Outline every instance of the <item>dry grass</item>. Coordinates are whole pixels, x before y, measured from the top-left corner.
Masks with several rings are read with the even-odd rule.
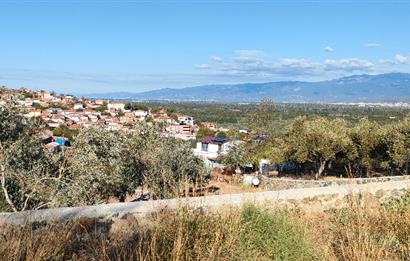
[[[0,228],[0,260],[7,260],[410,260],[410,197],[407,196],[379,207],[369,207],[353,204],[348,208],[312,214],[299,211],[271,210],[249,206],[239,210],[227,210],[221,213],[202,213],[198,211],[181,210],[177,212],[165,211],[156,214],[144,220],[129,217],[114,224],[101,223],[96,220],[88,219],[79,220],[74,223],[58,224],[38,224],[29,226]]]

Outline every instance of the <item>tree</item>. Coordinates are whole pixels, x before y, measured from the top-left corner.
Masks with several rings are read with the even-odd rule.
[[[200,127],[196,135],[197,138],[201,138],[207,136],[213,136],[215,135],[215,131],[212,130],[204,127]]]
[[[350,131],[349,135],[352,142],[346,149],[344,153],[344,159],[342,159],[346,166],[346,171],[350,177],[356,174],[361,175],[363,171],[369,176],[371,171],[375,169],[386,165],[389,161],[388,149],[385,137],[386,137],[385,129],[380,126],[379,124],[372,122],[365,118],[360,120]]]
[[[386,138],[389,137],[388,142],[387,141],[389,147],[388,151],[391,158],[393,164],[399,169],[401,169],[404,173],[408,174],[409,169],[410,149],[410,118],[406,118],[397,124],[388,127]]]
[[[146,105],[138,103],[130,102],[132,103],[127,103],[124,108],[125,110],[129,110],[133,111],[138,110],[148,111],[148,107]]]
[[[226,132],[222,131],[218,131],[220,132],[217,132],[216,137],[223,138],[227,138],[227,136]]]
[[[272,129],[273,120],[274,120],[275,107],[272,101],[268,99],[265,99],[260,102],[256,108],[256,110],[250,113],[245,117],[244,121],[244,125],[250,128],[260,135],[267,135],[271,133]]]
[[[0,176],[2,192],[2,197],[6,202],[10,210],[15,211],[43,207],[46,202],[46,199],[50,196],[49,181],[53,180],[55,173],[57,173],[52,156],[41,144],[40,140],[36,135],[35,131],[39,126],[33,122],[22,117],[17,108],[7,108],[0,106]]]
[[[133,134],[127,135],[100,128],[85,128],[76,136],[71,147],[65,147],[60,153],[54,153],[46,148],[37,134],[39,127],[13,110],[0,107],[0,174],[1,188],[0,207],[7,206],[7,210],[17,211],[31,209],[92,204],[107,202],[109,198],[115,197],[123,201],[127,195],[132,195],[137,187],[144,186],[149,189],[155,199],[187,194],[191,186],[207,179],[208,172],[202,160],[195,156],[189,146],[184,142],[162,137],[160,130],[155,126],[142,124]]]
[[[56,205],[67,205],[71,206],[76,205],[93,204],[106,202],[111,197],[116,197],[123,198],[125,193],[129,191],[124,188],[126,180],[124,178],[126,171],[124,161],[126,155],[124,147],[125,140],[123,136],[115,132],[100,128],[87,128],[81,130],[76,138],[72,147],[68,147],[63,151],[65,160],[63,168],[63,178],[68,182],[63,182],[57,192],[57,200]]]
[[[219,159],[222,163],[228,167],[233,168],[241,167],[248,163],[247,158],[245,144],[237,143],[239,144],[236,144],[232,147],[231,148],[227,154],[223,155],[221,155]]]
[[[130,173],[128,177],[134,180],[138,180],[151,191],[154,198],[162,198],[187,195],[190,185],[207,181],[208,173],[202,160],[194,155],[192,150],[186,142],[180,141],[170,137],[166,138],[161,137],[159,129],[155,126],[150,127],[144,124],[128,137],[129,141],[128,148],[128,154],[132,155],[129,159]]]
[[[95,111],[102,112],[100,113],[107,111],[105,110],[109,110],[108,109],[106,105],[101,105],[103,106],[100,106],[94,109],[97,110]]]
[[[288,129],[282,139],[277,142],[279,148],[275,151],[277,155],[273,157],[280,160],[278,163],[291,162],[302,164],[313,164],[316,171],[316,178],[321,177],[324,171],[330,166],[332,161],[335,160],[337,155],[345,150],[345,149],[352,144],[348,134],[348,129],[345,121],[339,119],[331,120],[327,120],[323,118],[319,118],[309,121],[302,117],[297,117]]]
[[[78,135],[78,130],[73,130],[67,127],[67,126],[63,124],[53,130],[53,134],[56,136],[60,136],[68,138],[71,142],[74,138],[74,137]]]

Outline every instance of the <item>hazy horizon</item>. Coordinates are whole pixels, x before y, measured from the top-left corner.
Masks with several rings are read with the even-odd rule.
[[[23,86],[34,89],[52,90],[63,93],[101,93],[121,91],[134,93],[163,88],[180,88],[211,84],[254,83],[278,81],[320,81],[358,74],[376,74],[392,72],[410,72],[410,34],[406,33],[410,25],[410,2],[348,1],[332,1],[316,3],[311,1],[296,1],[287,3],[275,1],[204,1],[196,2],[174,1],[115,1],[17,1],[0,1],[0,21],[4,26],[0,28],[2,39],[0,43],[0,85],[16,88]]]

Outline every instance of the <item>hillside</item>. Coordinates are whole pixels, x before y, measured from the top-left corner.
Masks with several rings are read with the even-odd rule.
[[[314,82],[286,81],[262,83],[227,84],[198,86],[179,89],[166,88],[138,93],[128,93],[124,92],[100,94],[88,94],[93,98],[126,99],[143,100],[161,100],[184,101],[206,101],[229,102],[255,102],[265,98],[270,98],[277,102],[309,102],[320,103],[343,102],[373,102],[396,101],[410,101],[410,74],[402,73],[389,73],[391,74],[369,75],[355,75],[332,80]]]

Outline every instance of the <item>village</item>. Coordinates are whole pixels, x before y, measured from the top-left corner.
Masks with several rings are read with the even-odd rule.
[[[101,127],[109,130],[130,133],[134,131],[137,126],[144,122],[148,124],[156,123],[161,126],[163,136],[196,143],[193,147],[194,154],[202,158],[209,169],[225,167],[217,162],[218,156],[227,154],[232,146],[241,141],[229,141],[225,135],[197,135],[201,128],[214,133],[226,133],[230,129],[219,127],[213,122],[202,122],[198,125],[192,116],[184,115],[169,111],[165,108],[155,110],[132,102],[95,99],[84,97],[78,98],[72,95],[60,95],[42,90],[34,91],[27,88],[21,88],[17,90],[1,87],[0,92],[0,105],[8,105],[12,104],[22,109],[26,118],[38,118],[46,127],[43,136],[45,145],[55,151],[59,151],[65,146],[69,146],[74,134],[79,132],[81,128],[96,127]],[[247,133],[246,129],[240,132]]]

